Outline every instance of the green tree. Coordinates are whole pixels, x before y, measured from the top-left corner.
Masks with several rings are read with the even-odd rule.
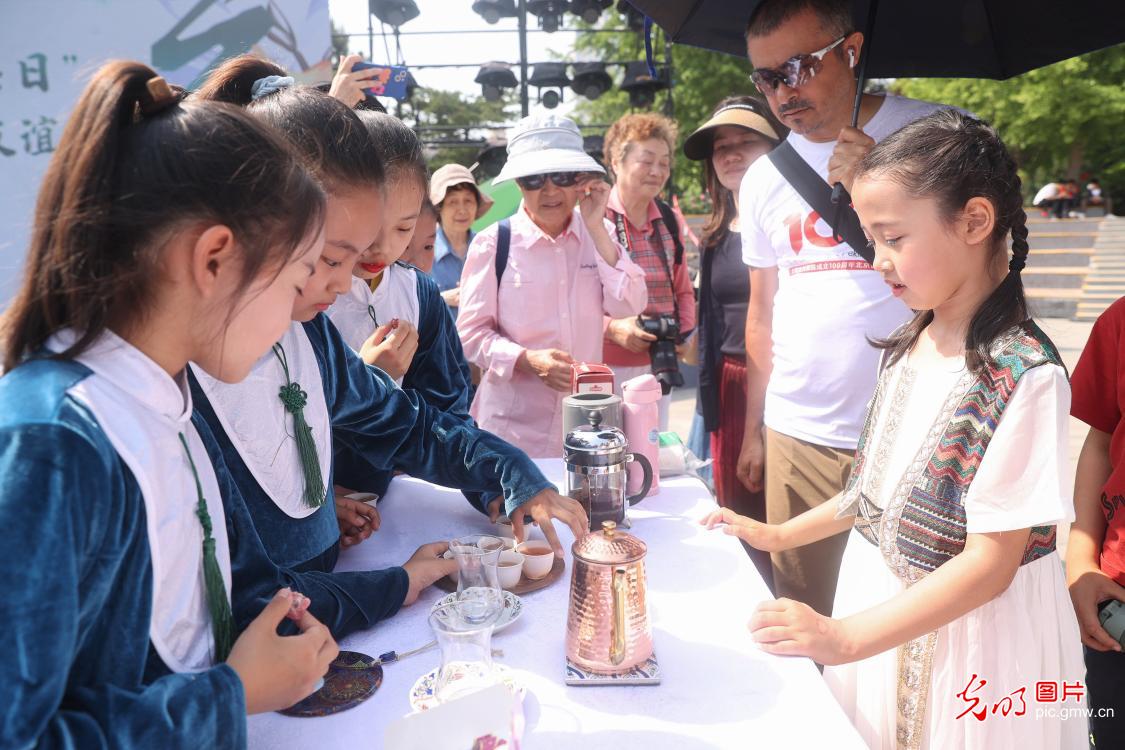
[[[402,104],[398,114],[417,131],[426,146],[428,161],[435,167],[454,162],[470,167],[482,145],[503,132],[518,114],[518,95],[508,90],[498,102],[488,102],[481,96],[465,97],[459,92],[427,88],[418,88],[411,100]]]
[[[1002,81],[975,79],[899,79],[894,85],[895,90],[913,97],[957,105],[991,122],[1019,158],[1029,193],[1060,174],[1077,178],[1084,173],[1098,177],[1119,206],[1125,206],[1125,60],[1125,44],[1070,59]]]
[[[651,109],[670,114],[681,126],[681,140],[706,119],[718,101],[727,96],[757,93],[749,78],[749,64],[746,59],[689,46],[673,45],[671,51],[673,89],[670,113],[667,104],[668,92],[661,92]],[[619,15],[607,14],[600,25],[600,29],[620,29],[621,33],[599,33],[579,34],[575,45],[573,59],[618,62],[646,59],[642,34],[627,31]],[[631,110],[627,93],[615,88],[594,101],[582,100],[576,105],[575,116],[579,124],[607,126]],[[700,163],[688,160],[677,150],[673,175],[674,189],[685,200],[686,208],[699,209],[698,196],[702,190],[702,171]],[[658,63],[663,59],[664,44],[660,34],[654,31]],[[620,84],[621,68],[609,72]]]

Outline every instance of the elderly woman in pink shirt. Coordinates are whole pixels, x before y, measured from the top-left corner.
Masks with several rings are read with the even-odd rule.
[[[613,237],[613,227],[605,218],[609,187],[601,178],[605,170],[584,152],[581,133],[572,121],[554,113],[530,115],[515,127],[508,143],[508,161],[494,182],[516,179],[524,199],[513,217],[478,233],[470,246],[463,271],[457,326],[467,357],[481,368],[484,374],[470,411],[480,426],[517,445],[533,457],[562,456],[562,398],[570,392],[572,362],[602,362],[603,315],[619,318],[638,315],[647,305],[645,275]]]

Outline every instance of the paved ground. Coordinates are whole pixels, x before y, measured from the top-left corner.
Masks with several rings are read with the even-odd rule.
[[[1072,370],[1088,338],[1093,323],[1088,321],[1077,321],[1061,318],[1043,318],[1038,323],[1052,339],[1059,349],[1068,368]],[[670,428],[681,435],[685,442],[690,431],[695,405],[695,389],[681,389],[674,393],[670,416]],[[1072,418],[1069,437],[1069,451],[1070,463],[1069,476],[1073,477],[1079,453],[1086,434],[1085,426]],[[1068,529],[1060,529],[1059,540],[1060,550],[1065,550]]]

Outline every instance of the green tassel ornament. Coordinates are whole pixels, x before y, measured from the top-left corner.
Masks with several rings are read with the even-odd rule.
[[[179,438],[189,461],[197,491],[197,502],[196,513],[203,530],[203,569],[206,601],[212,622],[212,628],[215,644],[215,663],[225,662],[233,646],[234,640],[234,630],[233,619],[230,605],[216,554],[216,544],[212,534],[212,523],[204,497],[197,469],[185,437],[181,431]]]
[[[292,381],[284,350],[280,344],[274,344],[273,351],[284,371],[286,384],[279,389],[279,397],[285,408],[293,417],[294,435],[305,480],[304,501],[308,507],[319,508],[325,501],[326,492],[315,441],[310,427],[305,419],[303,411],[308,399],[307,394],[298,383]]]

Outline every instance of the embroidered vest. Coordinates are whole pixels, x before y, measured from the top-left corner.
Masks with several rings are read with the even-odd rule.
[[[966,520],[963,502],[1005,408],[1021,376],[1030,369],[1045,364],[1063,365],[1054,343],[1031,321],[1001,341],[994,351],[995,364],[978,377],[968,373],[953,391],[950,398],[961,397],[946,425],[937,425],[936,442],[921,472],[909,479],[909,488],[898,488],[906,498],[900,509],[893,505],[877,517],[865,516],[865,511],[873,507],[862,494],[864,470],[868,460],[867,443],[885,398],[886,377],[882,377],[870,406],[857,451],[854,468],[844,493],[845,506],[851,497],[859,500],[858,531],[887,552],[888,563],[899,577],[911,583],[963,551]],[[1056,529],[1053,525],[1033,528],[1021,564],[1026,564],[1055,550]],[[887,521],[898,528],[893,540],[888,540],[875,526],[881,522],[884,535],[889,529]]]
[[[967,535],[964,499],[1020,377],[1030,369],[1046,364],[1063,365],[1054,343],[1030,320],[998,341],[993,350],[994,364],[978,376],[967,371],[951,391],[916,460],[907,470],[884,510],[877,507],[864,492],[864,473],[878,470],[878,457],[869,465],[868,445],[891,379],[884,370],[872,399],[856,453],[854,467],[840,502],[841,512],[856,510],[856,530],[879,548],[887,565],[908,587],[963,551]],[[897,744],[900,748],[920,748],[936,635],[935,631],[898,647]],[[1033,527],[1020,564],[1026,564],[1055,551],[1056,526]]]

